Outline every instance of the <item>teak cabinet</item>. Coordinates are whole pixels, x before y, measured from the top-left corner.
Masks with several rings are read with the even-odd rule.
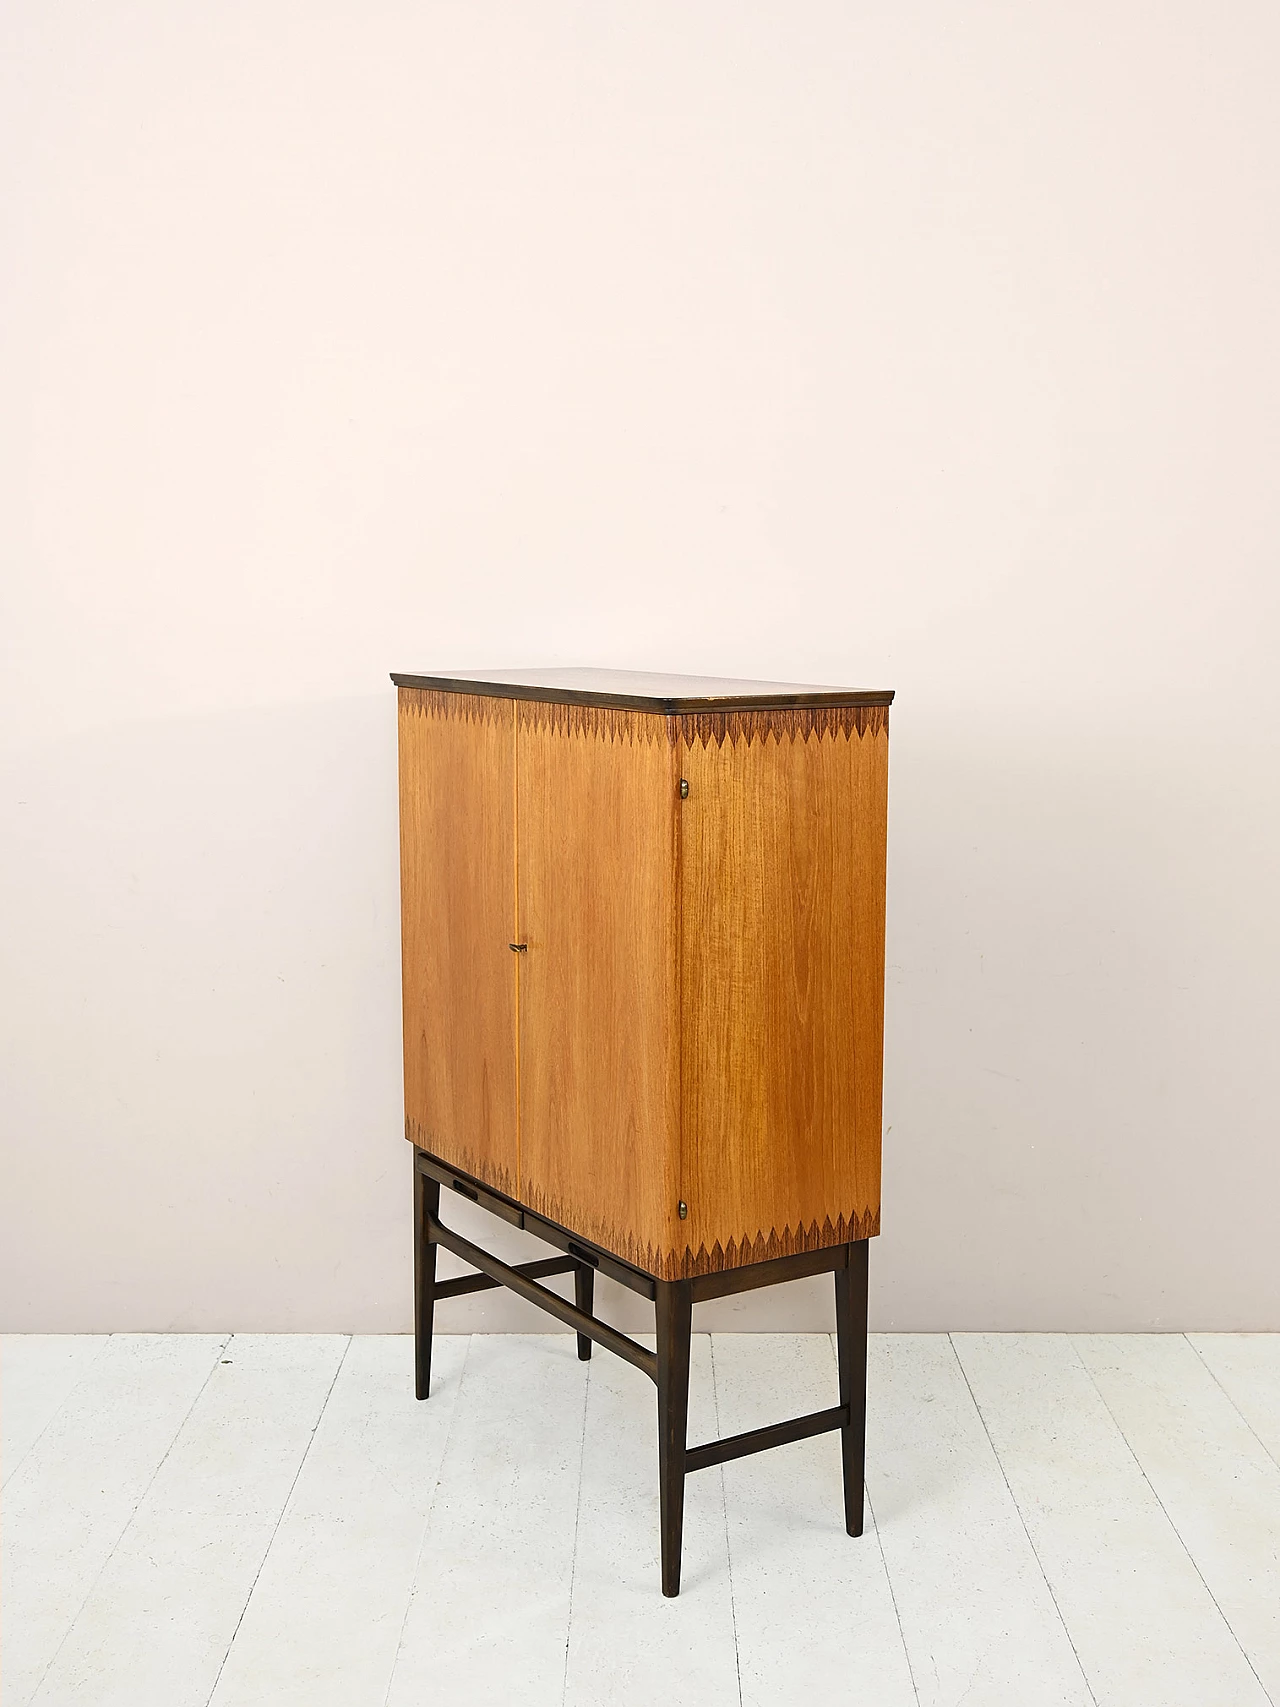
[[[888,694],[579,670],[433,676],[396,675],[399,701],[405,1116],[422,1180],[453,1187],[534,1230],[555,1229],[606,1271],[641,1276],[657,1301],[659,1285],[700,1281],[751,1268],[753,1285],[780,1275],[757,1267],[807,1255],[847,1252],[879,1231]],[[439,1222],[427,1204],[418,1229],[433,1258]]]

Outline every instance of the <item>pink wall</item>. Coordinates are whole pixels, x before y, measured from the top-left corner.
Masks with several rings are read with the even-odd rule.
[[[580,661],[894,687],[884,1235],[874,1253],[874,1323],[899,1328],[1280,1328],[1277,972],[1280,956],[1277,644],[1280,432],[1279,13],[1270,5],[708,4],[296,4],[9,0],[0,16],[0,1319],[4,1329],[398,1329],[407,1326],[409,1162],[400,1132],[392,668]],[[825,1285],[708,1309],[706,1324],[825,1326]],[[518,1302],[454,1303],[441,1326],[539,1324]]]

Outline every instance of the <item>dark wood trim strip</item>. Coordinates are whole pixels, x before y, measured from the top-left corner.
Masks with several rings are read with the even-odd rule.
[[[696,1276],[691,1280],[693,1301],[698,1302],[766,1287],[847,1267],[849,1245],[841,1244]]]
[[[684,1468],[690,1471],[714,1466],[739,1457],[753,1454],[843,1427],[849,1421],[849,1406],[839,1406],[687,1449]]]
[[[895,695],[892,690],[854,691],[837,690],[754,695],[696,696],[648,696],[545,687],[393,672],[389,677],[398,688],[434,690],[449,693],[560,704],[597,705],[664,715],[735,710],[762,710],[807,706],[890,706]]]
[[[657,1356],[628,1337],[579,1309],[442,1224],[433,1217],[429,1222],[429,1236],[466,1262],[566,1324],[639,1368],[656,1383],[658,1378]]]
[[[434,1292],[435,1301],[499,1287],[503,1283],[487,1275],[479,1273],[436,1282]],[[531,1279],[538,1279],[578,1271],[580,1266],[573,1258],[556,1257],[536,1260],[532,1262],[513,1265],[515,1271]]]

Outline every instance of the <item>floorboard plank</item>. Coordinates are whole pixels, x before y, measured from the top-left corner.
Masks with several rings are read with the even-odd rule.
[[[1075,1336],[1075,1343],[1098,1389],[1231,1628],[1273,1701],[1280,1701],[1280,1469],[1183,1335]]]
[[[917,1699],[878,1536],[870,1519],[863,1536],[854,1540],[845,1533],[839,1435],[832,1433],[723,1465],[743,1707],[777,1707],[778,1703],[843,1700],[855,1683],[859,1698],[883,1707],[911,1707]],[[838,1403],[836,1362],[831,1337],[824,1334],[717,1334],[713,1336],[714,1372],[720,1434],[737,1433]]]
[[[222,1671],[210,1707],[351,1707],[351,1703],[382,1703],[389,1681],[448,1434],[468,1342],[467,1336],[437,1336],[434,1344],[431,1400],[419,1405],[413,1393],[413,1342],[410,1336],[362,1336],[353,1340]]]
[[[1214,1377],[1276,1462],[1280,1465],[1280,1333],[1203,1334],[1193,1333],[1186,1337]]]
[[[1004,1471],[1100,1707],[1205,1707],[1266,1707],[1266,1697],[1068,1337],[1056,1335],[953,1335],[954,1343]]]
[[[98,1580],[34,1699],[38,1707],[93,1701],[95,1707],[205,1707],[347,1345],[345,1337],[250,1335],[231,1339]]]
[[[655,1396],[651,1383],[598,1348],[590,1367],[578,1363],[572,1335],[439,1339],[432,1401],[413,1400],[410,1340],[369,1336],[346,1344],[340,1337],[14,1336],[4,1342],[6,1484],[3,1559],[5,1707],[207,1707],[290,1707],[416,1707],[424,1700],[526,1707],[625,1707],[633,1700],[777,1707],[852,1696],[888,1707],[1049,1707],[1262,1707],[1280,1694],[1280,1336],[871,1336],[867,1535],[843,1535],[837,1436],[825,1436],[689,1476],[683,1594],[666,1602],[659,1583]],[[694,1336],[690,1443],[826,1406],[835,1394],[834,1354],[827,1336]]]
[[[717,1467],[687,1477],[681,1593],[668,1601],[661,1594],[656,1393],[653,1384],[631,1367],[597,1349],[591,1364],[565,1693],[565,1707],[622,1707],[623,1703],[659,1701],[666,1707],[702,1707],[739,1701],[721,1473]],[[696,1333],[691,1344],[689,1442],[714,1438],[716,1423],[710,1337]],[[652,1336],[638,1336],[645,1345],[653,1345]]]
[[[5,1707],[26,1707],[127,1526],[223,1350],[223,1336],[116,1335],[107,1340],[88,1380],[82,1381],[65,1400],[6,1486],[4,1504],[3,1586]]]
[[[874,1335],[869,1350],[867,1485],[922,1707],[955,1707],[962,1701],[990,1707],[1028,1707],[1028,1703],[1088,1707],[1090,1692],[995,1456],[949,1339],[944,1335]]]
[[[387,1698],[388,1707],[421,1707],[421,1702],[466,1703],[468,1707],[559,1707],[563,1682],[587,1365],[579,1364],[572,1335],[543,1334],[523,1336],[476,1335],[472,1338],[455,1403],[455,1412]]]
[[[102,1353],[109,1337],[100,1335],[13,1334],[0,1336],[0,1485],[6,1484],[50,1422]]]

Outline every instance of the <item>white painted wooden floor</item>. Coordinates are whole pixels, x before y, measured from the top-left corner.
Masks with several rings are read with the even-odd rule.
[[[875,1336],[871,1342],[867,1534],[856,1542],[843,1534],[837,1436],[826,1436],[689,1477],[683,1595],[670,1603],[658,1591],[654,1390],[641,1374],[598,1350],[589,1367],[577,1363],[572,1335],[440,1337],[433,1400],[415,1403],[407,1338],[236,1336],[9,1337],[0,1344],[3,1497],[2,1696],[5,1707],[91,1702],[96,1707],[439,1707],[835,1703],[985,1707],[1280,1707],[1280,1336]],[[696,1336],[690,1439],[704,1439],[835,1402],[835,1354],[827,1336]]]

